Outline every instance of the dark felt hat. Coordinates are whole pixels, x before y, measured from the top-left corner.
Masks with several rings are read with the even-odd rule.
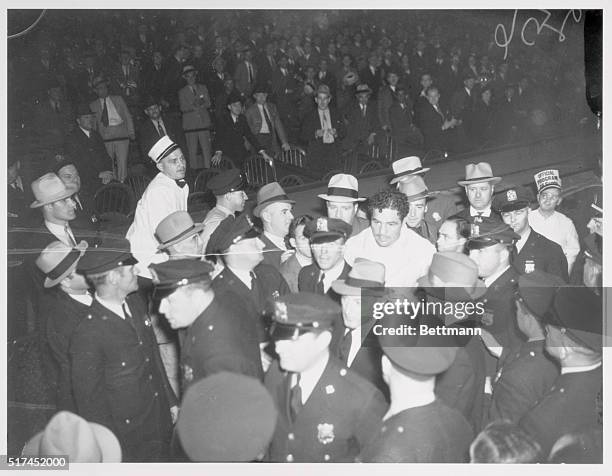
[[[77,105],[75,117],[79,117],[92,115],[96,114],[90,110],[89,104],[85,103],[80,103]]]
[[[242,103],[243,99],[241,95],[236,91],[232,91],[228,96],[226,101],[226,105],[230,105],[235,103],[238,102]]]

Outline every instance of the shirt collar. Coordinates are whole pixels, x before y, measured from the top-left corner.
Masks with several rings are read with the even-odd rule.
[[[485,286],[488,288],[494,282],[511,267],[508,265],[500,271],[484,279]]]
[[[92,295],[88,292],[84,294],[76,294],[66,293],[69,297],[76,301],[81,303],[88,307],[92,305],[93,299]]]
[[[300,374],[300,381],[299,383],[301,388],[302,402],[304,404],[312,393],[316,385],[324,372],[329,360],[329,353],[327,353],[311,367]],[[295,383],[298,375],[294,375],[292,383],[292,387]]]
[[[109,301],[102,298],[95,292],[95,298],[101,305],[109,310],[124,320],[125,318],[122,305],[125,304],[129,312],[129,307],[125,301],[121,304],[117,304],[113,302],[109,302]]]
[[[252,280],[251,271],[249,270],[244,270],[233,268],[232,268],[228,266],[228,269],[238,277],[247,287],[247,288],[252,289]]]
[[[331,283],[335,280],[337,280],[342,273],[344,268],[344,259],[340,259],[338,263],[333,267],[325,272],[321,270],[319,276],[323,273],[325,274],[324,282],[324,286],[326,293],[331,286]]]
[[[271,232],[265,231],[264,230],[264,235],[275,245],[282,250],[287,250],[287,248],[284,241],[284,237],[279,237],[270,233]]]
[[[561,367],[561,374],[568,374],[573,373],[586,372],[597,368],[601,366],[602,362],[601,361],[593,365],[585,366]]]
[[[486,217],[490,217],[491,215],[491,205],[490,205],[486,208],[483,210],[477,210],[472,206],[470,204],[470,215],[473,216],[478,216],[480,215]]]
[[[79,126],[79,127],[88,138],[91,136],[91,131],[86,130]]]

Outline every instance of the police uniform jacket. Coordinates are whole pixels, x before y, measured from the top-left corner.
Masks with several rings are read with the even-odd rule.
[[[334,357],[330,356],[327,366],[306,402],[297,415],[295,422],[290,421],[289,408],[291,374],[281,370],[277,361],[272,365],[265,378],[265,384],[275,402],[279,413],[275,432],[269,448],[267,461],[274,462],[352,462],[372,436],[372,430],[380,421],[387,407],[382,394],[371,384],[355,373],[341,365]]]
[[[263,380],[263,373],[259,351],[258,341],[247,336],[253,336],[255,331],[255,323],[244,314],[241,306],[230,301],[221,302],[216,296],[212,302],[196,319],[189,328],[181,330],[179,334],[180,350],[181,356],[180,360],[183,392],[193,382],[222,371],[242,374]]]
[[[216,206],[207,213],[205,218],[203,222],[204,227],[200,235],[203,244],[202,249],[206,250],[207,245],[210,238],[212,234],[223,220],[229,216],[229,212],[222,209]]]
[[[450,408],[437,399],[430,404],[405,410],[391,417],[379,424],[374,438],[361,453],[358,460],[362,462],[383,463],[462,463],[467,461],[469,446],[473,438],[472,430],[468,422],[458,410]]]
[[[309,292],[317,294],[321,294],[322,289],[319,288],[318,283],[320,278],[321,270],[316,263],[313,263],[301,269],[298,278],[298,288],[300,292]],[[341,296],[330,287],[328,291],[324,294],[341,304]],[[346,279],[352,267],[345,262],[341,273],[337,279],[342,280]]]
[[[104,425],[116,435],[122,447],[123,461],[139,462],[160,460],[166,456],[172,427],[170,408],[178,403],[169,383],[159,353],[146,305],[136,292],[125,300],[133,317],[125,319],[113,313],[95,299],[89,312],[74,332],[70,348],[72,371],[72,385],[78,414],[89,421]]]
[[[530,233],[520,252],[513,258],[513,265],[520,274],[529,273],[536,269],[552,274],[556,275],[566,282],[569,281],[567,260],[561,247],[556,243],[531,229]]]
[[[598,416],[596,404],[598,394],[602,389],[602,365],[592,370],[580,372],[562,374],[544,396],[523,417],[519,422],[520,426],[535,437],[542,447],[543,454],[548,454],[553,444],[562,436],[568,433],[576,431],[584,427],[598,424]]]
[[[524,342],[516,351],[506,359],[503,365],[498,371],[493,387],[493,391],[489,413],[489,422],[498,419],[507,419],[513,422],[518,422],[523,415],[547,392],[559,375],[559,370],[557,366],[544,351],[544,340]]]
[[[213,281],[213,289],[222,302],[233,301],[241,303],[248,314],[255,323],[255,331],[259,342],[264,342],[268,340],[265,330],[263,315],[267,308],[268,300],[275,300],[282,296],[290,293],[289,287],[280,273],[274,268],[261,262],[253,271],[255,277],[252,282],[250,290],[227,266]]]

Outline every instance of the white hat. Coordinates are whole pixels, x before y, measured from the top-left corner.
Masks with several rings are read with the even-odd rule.
[[[548,188],[556,188],[561,189],[562,183],[558,170],[550,169],[541,171],[534,175],[534,177],[538,192],[539,193]]]
[[[169,154],[180,147],[175,143],[166,135],[160,138],[151,148],[148,153],[148,156],[156,163],[158,163]]]
[[[318,197],[326,201],[343,202],[347,203],[352,202],[359,202],[364,201],[367,199],[358,197],[358,181],[353,175],[345,174],[336,174],[331,177],[328,184],[328,189],[326,194],[319,194]]]
[[[423,174],[431,169],[429,168],[423,168],[419,157],[415,156],[410,156],[408,157],[402,158],[392,163],[392,167],[394,174],[394,176],[390,182],[392,184],[402,181],[405,177],[412,175]]]
[[[465,179],[457,182],[459,186],[467,186],[471,184],[490,182],[491,184],[495,184],[501,181],[501,177],[493,176],[491,165],[486,162],[481,162],[476,164],[470,163],[465,166]]]

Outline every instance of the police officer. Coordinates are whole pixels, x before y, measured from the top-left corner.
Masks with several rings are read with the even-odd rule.
[[[274,341],[279,360],[274,362],[266,376],[265,383],[277,406],[279,416],[274,436],[270,446],[267,460],[273,462],[352,462],[371,437],[372,428],[379,422],[386,408],[383,396],[373,385],[341,364],[329,351],[333,323],[339,318],[340,307],[328,297],[307,293],[299,293],[286,296],[275,302],[271,337]]]
[[[240,306],[231,302],[221,302],[212,290],[210,274],[214,268],[208,262],[184,259],[170,261],[150,266],[154,287],[154,297],[160,300],[159,313],[164,314],[173,329],[186,329],[180,335],[180,365],[184,390],[193,382],[223,370],[251,376],[262,379],[263,375],[257,342],[246,338],[254,333],[254,324],[244,315]]]
[[[352,227],[343,220],[324,217],[319,217],[308,222],[304,230],[304,236],[309,239],[314,263],[301,269],[298,278],[298,291],[320,294],[326,294],[339,303],[340,297],[331,287],[334,280],[345,279],[351,268],[344,260],[344,244],[351,235]]]
[[[498,371],[493,384],[493,390],[488,420],[505,419],[516,423],[528,409],[536,403],[550,387],[559,374],[557,366],[544,351],[544,329],[541,323],[542,317],[551,310],[556,290],[564,283],[557,277],[537,270],[532,273],[519,277],[516,303],[517,325],[528,340],[516,348],[508,349],[508,356]]]
[[[473,436],[472,429],[463,415],[457,410],[449,407],[436,397],[434,391],[436,375],[448,369],[454,360],[457,349],[451,337],[419,333],[411,342],[405,342],[401,345],[393,338],[379,337],[384,354],[381,360],[383,375],[390,389],[391,403],[389,408],[370,443],[362,450],[358,461],[367,462],[392,463],[460,463],[466,460],[469,445]]]
[[[518,253],[513,256],[512,263],[519,273],[531,273],[536,269],[559,276],[565,282],[569,280],[567,261],[562,249],[559,245],[533,230],[529,223],[529,215],[531,196],[528,190],[522,187],[515,187],[496,195],[493,204],[494,209],[500,213],[503,221],[511,227],[520,237],[515,244],[516,249]]]
[[[521,419],[519,425],[538,439],[544,454],[548,453],[555,442],[562,436],[586,427],[596,427],[598,424],[597,400],[602,388],[602,301],[587,288],[577,287],[563,287],[556,294],[553,306],[553,311],[545,316],[546,339],[545,350],[560,364],[561,374],[546,393]]]
[[[210,179],[206,185],[216,198],[216,205],[207,214],[203,222],[204,228],[202,235],[203,249],[205,250],[210,237],[221,221],[229,216],[235,216],[236,213],[243,211],[248,197],[245,191],[246,182],[243,176],[238,169],[231,169],[221,172]]]
[[[90,247],[79,261],[77,269],[85,274],[95,289],[95,297],[87,315],[74,332],[70,347],[72,383],[77,412],[82,418],[107,426],[118,438],[122,446],[123,461],[130,462],[162,461],[167,457],[172,424],[178,413],[177,401],[164,371],[145,302],[141,299],[134,270],[135,258],[131,255],[129,242],[122,238],[105,238],[97,248]]]

